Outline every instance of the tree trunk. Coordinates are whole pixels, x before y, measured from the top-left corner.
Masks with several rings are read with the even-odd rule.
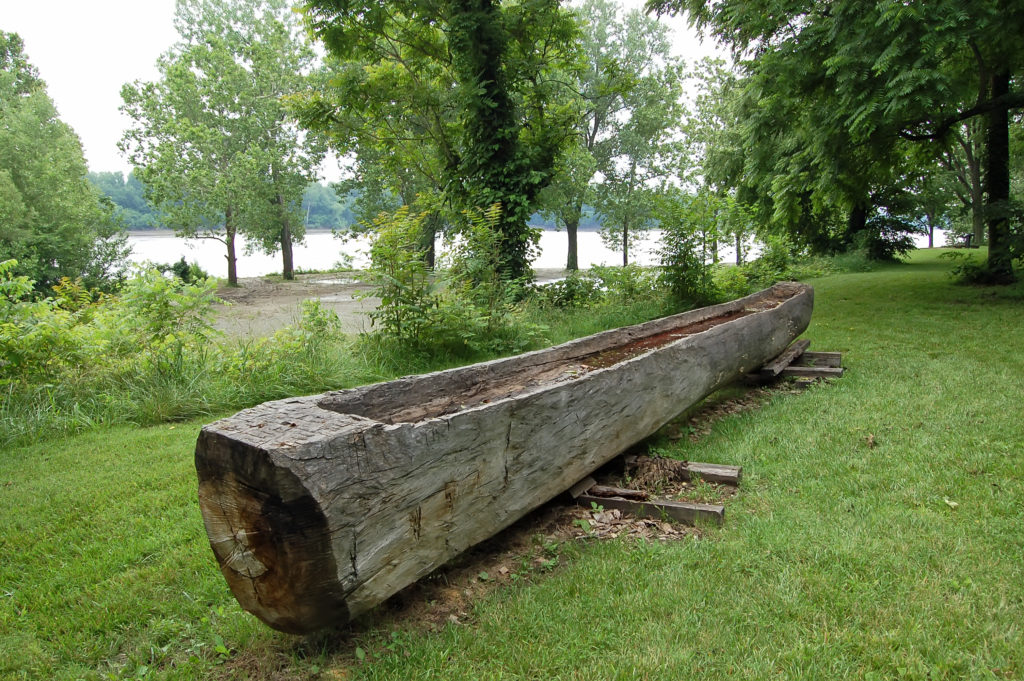
[[[426,216],[422,222],[419,246],[423,254],[424,265],[430,270],[435,269],[436,259],[436,252],[435,245],[437,234],[440,229],[442,218],[439,212],[432,212]]]
[[[1009,114],[1007,109],[1001,108],[987,114],[987,146],[985,179],[987,196],[986,213],[989,241],[988,268],[992,284],[1008,284],[1015,281],[1010,244],[1009,199],[1010,195],[1009,150]],[[995,99],[1009,94],[1010,74],[1005,70],[993,75],[991,79],[991,97]]]
[[[866,230],[866,224],[868,209],[866,205],[862,203],[858,203],[852,208],[848,217],[847,232],[847,237],[851,239],[853,235]]]
[[[581,220],[582,210],[582,198],[572,204],[572,214],[564,219],[568,237],[567,271],[578,271],[578,227]]]
[[[744,263],[743,242],[741,233],[737,233],[735,237],[736,251],[736,265],[741,267]]]
[[[287,217],[283,217],[282,221],[281,240],[281,246],[283,262],[283,268],[282,275],[284,280],[294,280],[294,274],[293,252],[292,235],[289,221]],[[279,203],[282,201],[282,197],[278,196]],[[282,212],[284,211],[282,202]]]
[[[574,220],[567,220],[565,224],[568,237],[568,251],[566,268],[570,271],[578,271],[578,231],[579,217]]]
[[[970,193],[972,205],[971,206],[972,228],[973,233],[972,244],[976,246],[982,245],[986,240],[986,228],[984,212],[985,194],[980,163],[976,163],[970,167],[971,185]]]
[[[238,286],[237,271],[237,261],[235,249],[236,225],[235,227],[233,212],[231,206],[228,206],[225,212],[225,234],[226,254],[228,273],[228,286]]]
[[[628,266],[629,262],[629,232],[628,221],[624,221],[622,229],[623,262],[624,267]]]

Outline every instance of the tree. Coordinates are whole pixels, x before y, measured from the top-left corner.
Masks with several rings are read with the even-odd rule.
[[[264,0],[255,6],[235,0],[178,0],[174,24],[182,39],[157,61],[161,77],[157,82],[128,84],[123,88],[124,110],[133,121],[122,142],[146,187],[148,198],[160,208],[169,226],[185,237],[218,239],[225,244],[229,283],[237,285],[236,240],[241,233],[250,237],[250,247],[282,252],[284,277],[292,278],[291,243],[302,238],[301,197],[324,153],[317,141],[304,134],[288,117],[285,98],[301,90],[315,58],[285,0]]]
[[[681,112],[679,80],[681,66],[670,55],[665,25],[635,10],[625,13],[610,0],[588,0],[577,10],[582,26],[582,68],[562,76],[573,80],[580,101],[573,142],[559,160],[553,182],[545,191],[544,203],[547,213],[554,216],[566,229],[569,243],[567,269],[577,269],[577,232],[585,203],[594,202],[605,221],[605,237],[623,251],[624,262],[628,262],[630,245],[639,231],[651,221],[654,186],[670,172],[666,160],[672,153],[670,142],[676,136]],[[595,183],[597,172],[604,182]]]
[[[1009,243],[1011,216],[1009,197],[1009,111],[1024,107],[1024,93],[1011,87],[1024,70],[1024,44],[1018,39],[1024,29],[1024,15],[1010,0],[944,0],[926,3],[905,3],[808,0],[782,5],[772,0],[653,0],[649,6],[662,10],[686,10],[695,24],[709,29],[738,53],[752,55],[744,64],[760,103],[775,104],[785,99],[796,116],[791,123],[811,122],[814,135],[786,136],[803,142],[801,149],[775,146],[767,152],[780,162],[774,176],[783,184],[815,179],[810,170],[826,168],[831,162],[844,164],[839,182],[849,211],[851,228],[866,221],[872,188],[907,181],[911,174],[899,165],[907,157],[898,141],[931,143],[943,140],[962,122],[981,117],[986,123],[984,176],[989,243],[988,271],[993,282],[1006,283],[1014,280]],[[784,162],[786,152],[803,157],[805,163],[794,166]]]
[[[503,208],[497,225],[505,275],[515,279],[529,273],[529,252],[536,236],[527,224],[541,189],[549,182],[558,153],[568,137],[569,113],[556,106],[564,84],[551,76],[573,54],[577,27],[555,0],[530,0],[502,5],[492,0],[400,0],[384,4],[341,0],[321,0],[304,4],[309,24],[339,63],[325,95],[314,100],[305,119],[320,128],[338,127],[335,139],[347,139],[350,145],[377,148],[391,144],[401,168],[417,170],[413,178],[439,191],[440,205],[455,220],[467,209],[485,210],[497,202]],[[398,196],[401,178],[410,175],[395,173],[391,189]]]
[[[34,280],[37,288],[44,290],[57,283],[61,277],[81,278],[90,286],[108,285],[119,277],[121,263],[126,256],[125,237],[114,218],[112,204],[103,201],[87,179],[87,169],[79,140],[70,127],[60,120],[43,82],[24,54],[22,41],[18,35],[0,31],[0,260],[16,259],[18,263],[12,274]]]
[[[351,202],[348,196],[343,200],[332,187],[318,182],[308,184],[303,195],[302,209],[304,214],[304,224],[306,228],[329,229],[341,231],[355,219],[350,207]]]
[[[133,230],[145,230],[160,227],[160,217],[146,201],[144,188],[134,172],[130,172],[126,178],[122,172],[88,172],[88,178],[91,184],[114,203],[116,217],[123,222],[126,229]]]

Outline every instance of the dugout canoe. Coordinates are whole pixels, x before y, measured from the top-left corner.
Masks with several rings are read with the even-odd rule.
[[[782,283],[745,298],[571,341],[562,345],[509,358],[347,390],[265,403],[202,428],[196,448],[200,508],[213,551],[229,586],[242,606],[276,630],[299,634],[347,622],[559,494],[711,392],[778,355],[808,326],[813,306],[813,289],[797,283]]]

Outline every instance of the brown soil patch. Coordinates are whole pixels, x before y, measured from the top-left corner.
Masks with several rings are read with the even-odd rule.
[[[369,314],[379,303],[379,299],[371,297],[359,298],[358,294],[371,292],[372,285],[366,273],[359,271],[321,274],[298,274],[294,281],[285,281],[278,277],[240,278],[238,287],[222,286],[217,292],[218,297],[229,305],[218,308],[214,326],[234,338],[252,338],[272,335],[275,331],[299,321],[302,300],[319,299],[323,306],[337,313],[344,333],[358,333],[371,330]],[[552,281],[565,275],[562,270],[542,269],[535,272],[538,282]]]

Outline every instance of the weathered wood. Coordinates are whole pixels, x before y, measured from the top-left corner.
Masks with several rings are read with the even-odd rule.
[[[742,477],[742,467],[737,466],[713,464],[693,462],[689,462],[687,468],[691,476],[710,482],[738,486]]]
[[[800,284],[782,284],[747,298],[577,340],[556,347],[496,361],[337,392],[269,402],[202,428],[196,449],[200,507],[211,545],[227,582],[242,606],[276,629],[300,634],[343,622],[372,607],[559,494],[709,394],[776,356],[807,327],[813,304],[813,290]]]
[[[643,501],[649,499],[649,493],[639,490],[629,489],[611,486],[598,485],[594,484],[584,494],[594,497],[618,497],[638,501]]]
[[[841,367],[842,353],[838,352],[816,352],[806,351],[793,362],[791,366]]]
[[[841,377],[845,371],[843,367],[811,366],[788,366],[779,375],[783,377],[790,376],[830,378]]]
[[[724,522],[725,507],[720,505],[664,500],[655,500],[639,501],[616,497],[607,498],[585,494],[577,498],[577,503],[586,506],[594,505],[608,509],[617,509],[639,517],[660,518],[667,517],[691,525],[697,525],[705,523],[720,525]]]
[[[569,489],[568,492],[572,499],[575,499],[586,492],[591,488],[597,484],[596,480],[592,477],[588,476],[587,477],[578,482]]]
[[[624,457],[627,466],[639,466],[651,461],[657,461],[657,466],[669,468],[674,479],[689,481],[695,478],[704,480],[708,482],[738,486],[742,477],[742,467],[727,465],[696,462],[680,461],[667,458],[657,458],[635,455]]]
[[[766,364],[761,368],[760,372],[763,376],[772,377],[777,376],[797,358],[804,353],[811,343],[806,339],[802,339],[795,342],[791,345],[782,353],[770,362]]]

